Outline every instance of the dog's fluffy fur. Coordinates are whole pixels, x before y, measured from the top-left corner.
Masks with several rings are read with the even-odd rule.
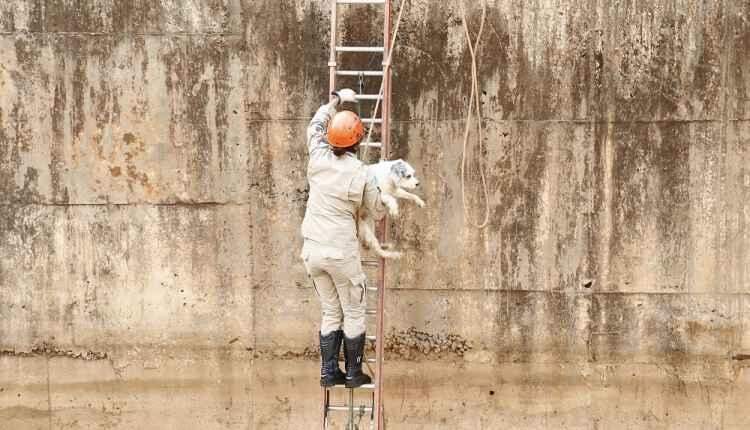
[[[368,177],[375,177],[381,193],[381,200],[391,216],[398,216],[398,198],[411,200],[421,207],[425,205],[424,201],[419,197],[411,192],[419,185],[419,181],[415,174],[415,169],[405,161],[400,160],[384,161],[368,166]],[[400,258],[402,253],[395,251],[385,251],[376,237],[374,220],[363,206],[359,211],[358,218],[358,226],[360,241],[367,247],[371,249],[382,258]]]

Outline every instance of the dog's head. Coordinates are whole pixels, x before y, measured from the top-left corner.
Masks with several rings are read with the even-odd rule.
[[[391,175],[396,186],[408,190],[412,190],[419,186],[419,180],[415,174],[415,169],[408,163],[399,159],[394,162],[391,166]]]

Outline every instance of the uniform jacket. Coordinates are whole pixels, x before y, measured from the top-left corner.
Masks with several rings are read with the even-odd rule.
[[[339,157],[335,155],[328,144],[326,136],[327,124],[336,111],[335,102],[321,106],[312,119],[307,131],[307,146],[309,157],[307,174],[310,190],[306,210],[301,229],[304,238],[341,253],[333,258],[345,258],[358,255],[359,251],[356,223],[356,211],[362,204],[377,219],[383,218],[385,212],[375,178],[368,179],[366,172],[367,167],[352,153],[347,153]]]

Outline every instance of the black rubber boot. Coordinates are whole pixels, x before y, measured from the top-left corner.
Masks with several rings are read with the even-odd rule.
[[[343,331],[339,330],[330,333],[324,336],[320,333],[321,367],[321,372],[320,385],[324,387],[331,387],[329,386],[344,384],[346,379],[344,373],[340,370],[338,362],[339,358],[339,353],[343,337]]]
[[[362,364],[363,352],[366,340],[365,333],[360,334],[362,335],[352,338],[344,337],[344,347],[346,374],[346,379],[345,386],[348,388],[355,388],[365,384],[371,383],[371,378],[362,372]]]

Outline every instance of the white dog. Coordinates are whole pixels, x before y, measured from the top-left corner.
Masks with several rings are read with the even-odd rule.
[[[415,169],[405,161],[404,160],[383,161],[368,166],[368,177],[375,177],[381,193],[381,200],[388,210],[391,216],[398,216],[398,198],[414,201],[418,206],[422,207],[426,204],[420,197],[409,192],[419,186],[419,181],[415,174]],[[400,258],[402,253],[394,251],[384,251],[375,234],[374,220],[363,206],[359,211],[358,220],[358,226],[360,241],[367,247],[373,250],[382,258]]]

